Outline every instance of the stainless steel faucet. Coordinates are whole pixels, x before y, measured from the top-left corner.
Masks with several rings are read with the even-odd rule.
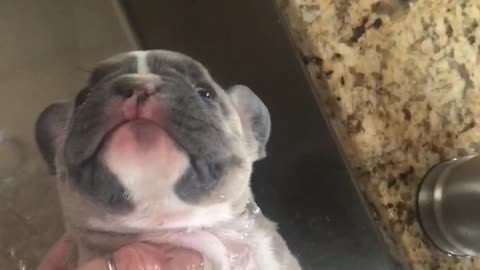
[[[418,193],[418,211],[421,224],[425,232],[435,245],[442,250],[452,255],[467,256],[475,256],[480,254],[480,155],[474,155],[451,160],[437,165],[430,170],[425,177]]]

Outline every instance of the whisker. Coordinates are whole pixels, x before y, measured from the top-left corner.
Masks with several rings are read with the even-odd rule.
[[[78,66],[75,67],[75,68],[80,71],[85,72],[83,73],[87,73],[89,74],[93,72],[93,69],[89,69],[84,67]]]
[[[184,113],[182,110],[174,110],[173,109],[174,113],[181,115],[181,121],[180,125],[183,126],[184,126],[185,122],[185,120],[189,119],[198,121],[215,130],[218,132],[222,130],[221,129],[213,125],[208,119],[203,119],[198,117],[192,116],[194,115]]]

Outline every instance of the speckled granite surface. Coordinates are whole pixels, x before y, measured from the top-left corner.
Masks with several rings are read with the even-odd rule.
[[[278,0],[281,10],[287,18],[286,22],[291,27],[305,64],[314,82],[318,84],[328,84],[329,88],[319,87],[317,93],[346,155],[358,184],[386,241],[392,248],[392,253],[410,269],[480,269],[480,259],[451,257],[440,252],[425,239],[416,219],[415,196],[422,177],[431,166],[443,160],[480,151],[480,82],[480,1],[430,0]]]

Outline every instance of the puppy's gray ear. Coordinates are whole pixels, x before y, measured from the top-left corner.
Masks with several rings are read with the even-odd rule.
[[[64,134],[64,130],[66,126],[68,114],[69,112],[67,103],[59,102],[50,105],[42,111],[37,119],[35,126],[35,139],[39,150],[48,167],[51,174],[55,174],[55,156],[59,141]]]
[[[257,155],[257,159],[263,159],[266,155],[266,145],[270,136],[271,126],[270,114],[266,106],[247,86],[237,85],[230,88],[227,92],[236,108],[241,120],[243,130],[247,137],[247,142],[252,149]]]

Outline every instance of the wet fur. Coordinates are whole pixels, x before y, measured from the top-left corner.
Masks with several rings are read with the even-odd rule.
[[[259,212],[248,210],[254,203],[249,184],[253,162],[265,156],[265,150],[270,131],[270,118],[265,105],[245,86],[235,86],[225,90],[216,83],[201,64],[182,54],[166,51],[142,51],[117,55],[98,64],[85,88],[72,101],[57,103],[48,107],[39,117],[36,127],[36,136],[40,151],[52,172],[57,175],[59,192],[68,232],[74,239],[77,251],[72,258],[72,266],[82,264],[93,257],[107,254],[126,244],[138,241],[157,243],[168,243],[198,250],[204,257],[206,262],[205,269],[225,270],[232,269],[247,269],[296,270],[301,268],[272,223]],[[162,127],[174,142],[173,146],[178,152],[173,179],[130,179],[142,174],[143,168],[134,168],[138,173],[122,170],[122,166],[112,171],[112,167],[102,155],[105,138],[122,120],[116,120],[115,113],[125,100],[129,90],[140,84],[149,83],[159,89],[150,100],[161,103],[160,107],[168,117],[167,123]],[[198,87],[208,89],[213,98],[205,100],[198,95]],[[162,124],[164,120],[154,115],[152,120]],[[231,255],[239,256],[245,260],[232,261]],[[237,248],[246,251],[240,254]]]

